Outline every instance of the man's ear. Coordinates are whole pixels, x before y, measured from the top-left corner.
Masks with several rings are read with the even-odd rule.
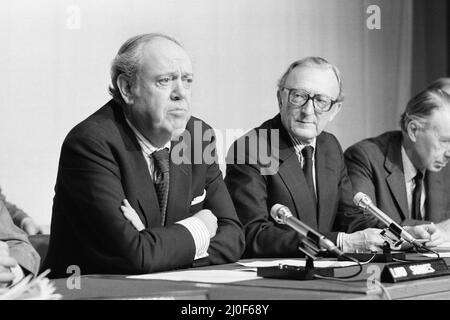
[[[417,121],[413,120],[409,122],[406,127],[407,134],[410,139],[412,142],[416,142],[417,140],[417,136],[418,132],[421,128],[421,127]]]
[[[330,112],[329,122],[330,121],[332,121],[339,112],[340,111],[342,106],[342,102],[339,102],[335,104]]]
[[[133,94],[131,85],[129,83],[128,79],[122,74],[120,74],[117,78],[116,83],[119,90],[123,99],[127,105],[133,104],[134,102],[134,96]]]
[[[277,98],[279,109],[280,110],[281,110],[282,102],[281,94],[280,90],[277,90]]]

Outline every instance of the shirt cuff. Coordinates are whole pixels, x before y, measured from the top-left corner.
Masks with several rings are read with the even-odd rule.
[[[207,250],[208,250],[210,242],[210,237],[208,229],[205,225],[199,218],[195,217],[190,217],[183,220],[175,222],[184,226],[191,234],[194,240],[196,250],[194,260],[200,259],[208,256]]]
[[[338,248],[342,251],[344,250],[343,245],[345,233],[343,232],[339,232],[337,236],[337,238],[336,243]]]

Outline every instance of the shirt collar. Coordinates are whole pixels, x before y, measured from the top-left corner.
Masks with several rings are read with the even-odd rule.
[[[312,146],[313,148],[313,156],[314,158],[316,147],[316,138],[313,139],[311,143],[307,144],[302,143],[299,139],[294,136],[289,132],[288,133],[295,149],[296,153],[301,154],[301,150],[305,147],[308,146]]]
[[[148,156],[149,156],[154,152],[166,148],[170,151],[171,141],[169,140],[164,146],[159,148],[155,147],[152,143],[139,132],[129,120],[125,115],[125,117],[126,121],[132,130],[136,137],[140,146],[141,146],[143,152]]]
[[[405,178],[405,181],[409,182],[410,181],[414,179],[417,173],[417,170],[411,161],[405,150],[403,144],[401,147],[401,154],[402,158],[403,170]]]

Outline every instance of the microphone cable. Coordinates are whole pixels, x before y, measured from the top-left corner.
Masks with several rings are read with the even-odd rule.
[[[346,258],[348,260],[356,263],[359,268],[357,272],[353,274],[346,276],[336,277],[338,276],[332,277],[330,277],[318,275],[314,275],[315,278],[331,280],[346,281],[359,275],[363,270],[363,264],[356,259],[347,255],[343,254],[342,256]],[[364,262],[364,264],[369,263],[374,257],[374,256],[368,261]],[[336,269],[349,268],[347,267],[349,266],[345,267],[338,267],[333,269]]]

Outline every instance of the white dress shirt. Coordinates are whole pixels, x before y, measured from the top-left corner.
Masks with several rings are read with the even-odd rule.
[[[191,234],[194,240],[196,250],[194,260],[196,260],[208,256],[207,249],[209,248],[210,240],[209,232],[205,224],[198,218],[194,216],[181,220],[176,223],[184,226]],[[166,148],[170,151],[170,140],[163,147],[159,148],[154,146],[132,125],[130,121],[126,118],[128,124],[134,133],[141,148],[145,160],[148,166],[149,173],[155,183],[157,176],[155,173],[155,169],[153,157],[150,155],[154,152]]]

